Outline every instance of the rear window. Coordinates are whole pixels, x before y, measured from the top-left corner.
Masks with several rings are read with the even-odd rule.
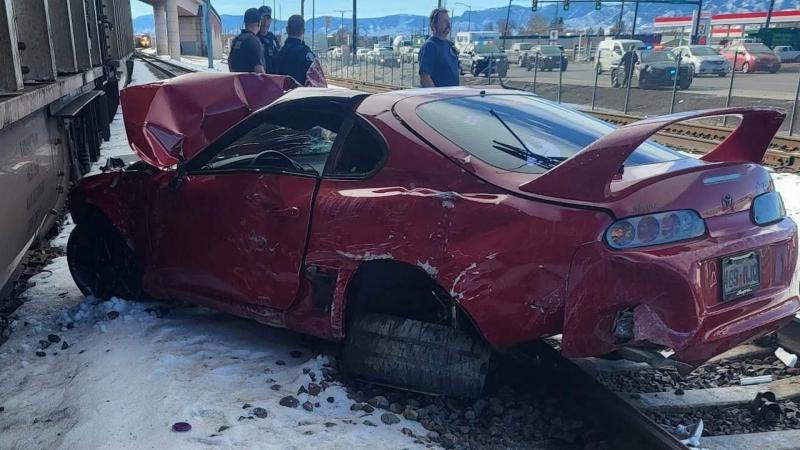
[[[545,55],[560,55],[561,51],[561,48],[557,46],[541,46],[540,48],[540,52]]]
[[[546,172],[602,136],[612,131],[613,127],[599,120],[528,95],[488,95],[440,100],[420,105],[417,109],[417,115],[432,128],[465,151],[488,164],[506,171],[537,174]],[[656,143],[649,141],[641,145],[628,159],[624,165],[632,166],[677,160],[685,157],[678,153]]]
[[[772,53],[772,52],[768,47],[763,44],[745,44],[745,48],[748,52],[755,53]]]

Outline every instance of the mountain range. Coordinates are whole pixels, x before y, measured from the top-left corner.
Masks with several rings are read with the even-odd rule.
[[[571,4],[569,10],[564,11],[561,4],[542,4],[538,11],[532,12],[530,6],[511,5],[510,14],[510,28],[512,34],[517,34],[523,30],[533,15],[538,16],[537,22],[547,24],[557,17],[564,19],[564,26],[568,29],[581,30],[603,28],[607,29],[615,24],[619,17],[620,3],[604,5],[601,10],[596,10],[593,2]],[[427,17],[422,15],[397,14],[378,17],[358,19],[359,33],[371,36],[389,36],[419,34],[427,34]],[[452,18],[452,31],[499,29],[505,22],[509,8],[492,8],[468,12],[456,6],[455,14]],[[638,33],[652,31],[654,17],[691,15],[697,6],[661,3],[642,4],[639,8],[636,24]],[[765,11],[769,2],[764,0],[704,0],[703,11],[714,14]],[[221,15],[224,33],[236,34],[241,27],[242,15]],[[152,33],[154,28],[152,14],[134,18],[134,29],[136,33]],[[625,2],[622,21],[629,27],[634,22],[634,2]],[[797,0],[775,0],[774,10],[797,8]],[[314,22],[315,32],[321,34],[326,32],[326,19],[318,16]],[[338,29],[342,23],[341,16],[331,16],[329,32]],[[272,29],[283,32],[285,28],[285,21],[274,20]],[[352,29],[352,18],[345,17],[343,23],[345,27]],[[307,34],[312,30],[312,19],[306,21]]]

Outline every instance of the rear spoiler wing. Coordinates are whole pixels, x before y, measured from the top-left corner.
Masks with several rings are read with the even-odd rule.
[[[786,115],[780,108],[760,107],[735,107],[686,112],[648,118],[623,126],[600,138],[540,177],[521,185],[519,190],[543,196],[580,201],[604,203],[612,200],[615,195],[611,190],[611,183],[618,174],[626,159],[642,144],[653,135],[674,123],[707,117],[736,115],[741,118],[740,124],[715,148],[699,159],[709,162],[745,162],[760,163]]]

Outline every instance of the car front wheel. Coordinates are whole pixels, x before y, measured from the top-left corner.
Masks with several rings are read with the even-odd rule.
[[[371,313],[360,313],[352,318],[344,345],[343,365],[348,372],[358,377],[424,392],[441,394],[470,399],[478,397],[482,391],[488,369],[491,350],[485,342],[466,333],[448,326],[388,315]]]
[[[742,72],[745,73],[750,73],[751,70],[750,67],[749,63],[744,63],[742,66]]]
[[[128,300],[139,300],[143,298],[141,282],[142,278],[142,269],[133,252],[115,228],[106,219],[95,219],[83,222],[77,225],[70,235],[67,248],[67,260],[70,271],[77,286],[84,295],[106,300],[113,296]]]

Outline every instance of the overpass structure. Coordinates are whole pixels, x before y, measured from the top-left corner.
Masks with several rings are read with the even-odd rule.
[[[140,0],[153,6],[156,50],[158,55],[168,55],[173,59],[179,60],[181,54],[187,55],[208,56],[208,51],[206,41],[206,16],[205,12],[206,4],[205,0]],[[214,58],[222,58],[222,41],[221,37],[222,29],[220,16],[212,7],[210,12],[212,31],[212,54]]]

